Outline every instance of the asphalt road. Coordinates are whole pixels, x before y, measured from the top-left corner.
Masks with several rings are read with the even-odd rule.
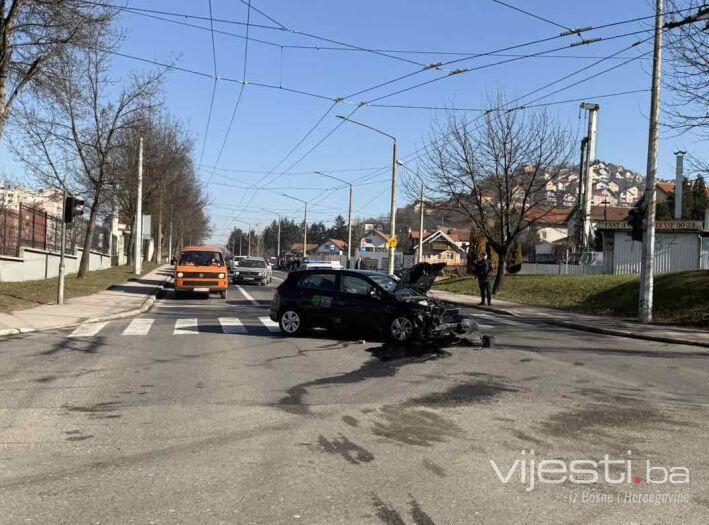
[[[371,523],[431,525],[481,523],[706,523],[709,515],[709,424],[709,350],[590,334],[471,310],[485,332],[495,336],[493,349],[390,347],[366,333],[345,335],[313,334],[296,339],[284,338],[266,321],[272,288],[249,285],[230,288],[228,300],[194,298],[176,301],[169,290],[146,315],[71,330],[31,334],[0,340],[0,523]],[[590,467],[599,479],[592,483],[529,484],[530,461],[557,460],[556,468],[569,468],[572,460],[602,460],[607,453],[610,459],[633,461],[608,467],[612,479],[631,473],[621,484],[610,483],[602,465]],[[646,460],[654,467],[688,469],[688,483],[648,483]],[[663,472],[655,468],[652,479],[661,480]],[[685,481],[678,469],[673,481]]]

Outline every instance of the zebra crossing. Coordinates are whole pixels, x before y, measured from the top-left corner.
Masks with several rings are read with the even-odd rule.
[[[108,332],[122,336],[135,337],[145,337],[157,331],[166,332],[174,336],[209,334],[244,335],[259,335],[280,333],[279,325],[267,316],[245,319],[234,317],[202,318],[192,317],[176,318],[168,322],[158,321],[154,318],[133,318],[124,328],[121,321],[92,323],[80,325],[67,336],[74,338],[89,337],[104,335]],[[109,327],[111,327],[119,327],[118,331]]]

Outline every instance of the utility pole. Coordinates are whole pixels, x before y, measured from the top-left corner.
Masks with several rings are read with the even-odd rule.
[[[593,197],[593,177],[591,171],[591,164],[595,160],[596,150],[597,118],[597,114],[600,106],[598,104],[584,103],[579,106],[588,111],[588,121],[587,144],[584,167],[583,165],[584,187],[583,209],[582,216],[582,250],[588,250],[591,243],[591,208]]]
[[[244,231],[240,230],[240,235],[239,252],[239,256],[242,256],[243,238],[243,232]]]
[[[272,210],[262,208],[262,210],[276,215],[278,218],[277,241],[277,254],[276,252],[277,259],[280,259],[281,253],[281,230],[282,216],[278,213]]]
[[[652,322],[654,273],[655,221],[656,203],[656,178],[659,130],[658,126],[660,105],[661,71],[661,58],[663,15],[663,0],[656,0],[652,87],[647,161],[645,199],[646,215],[642,246],[639,303],[639,318],[641,322],[648,323]]]
[[[674,217],[677,221],[682,219],[683,195],[684,168],[683,170],[685,151],[675,151],[676,159],[676,176],[675,181],[674,204]]]
[[[140,275],[142,272],[142,186],[143,164],[143,138],[140,136],[139,145],[138,172],[135,228],[134,271],[135,275]]]
[[[60,258],[58,274],[57,304],[61,306],[64,302],[65,269],[65,256],[66,234],[66,222],[65,218],[67,212],[66,208],[67,204],[67,191],[64,187],[63,196],[63,203],[61,227],[60,242],[61,243],[60,250]]]
[[[307,256],[307,202],[304,202],[304,219],[303,242],[303,260],[305,260]]]
[[[352,247],[352,221],[353,199],[353,188],[352,184],[342,179],[327,174],[320,171],[316,171],[315,173],[332,179],[343,183],[349,186],[349,198],[348,215],[348,219],[347,262],[347,268],[351,267]]]
[[[396,137],[376,128],[364,123],[353,120],[341,115],[337,115],[338,118],[363,127],[392,139],[393,145],[392,175],[391,188],[390,225],[390,235],[393,240],[396,236],[396,210],[397,168],[398,161],[397,152],[397,144]],[[389,274],[393,274],[395,266],[395,252],[396,250],[394,246],[389,246],[389,257],[388,270]]]
[[[420,208],[419,213],[419,243],[417,251],[417,263],[421,263],[423,255],[423,247],[424,225],[424,183],[422,179],[421,181],[419,203]]]
[[[390,217],[390,238],[396,238],[396,214],[397,210],[396,206],[397,176],[397,143],[395,139],[393,141],[393,152],[392,171],[391,190]],[[389,255],[388,274],[394,275],[396,246],[390,245],[389,250]]]
[[[168,239],[168,261],[172,262],[173,234],[173,218],[172,220],[173,212],[171,205],[170,211],[170,215]]]

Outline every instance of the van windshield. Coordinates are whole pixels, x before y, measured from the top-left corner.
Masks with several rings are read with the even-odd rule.
[[[266,264],[264,260],[254,259],[246,259],[239,261],[239,267],[250,268],[265,268]]]
[[[178,264],[180,266],[216,266],[220,267],[224,266],[224,262],[222,254],[218,252],[200,251],[186,251],[181,254]]]

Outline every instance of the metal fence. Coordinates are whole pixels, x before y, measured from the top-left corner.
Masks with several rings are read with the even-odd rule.
[[[20,255],[20,248],[25,247],[52,252],[59,252],[61,244],[61,230],[62,218],[50,215],[44,211],[21,205],[18,210],[8,209],[0,210],[0,255],[16,257]],[[65,252],[74,253],[76,249],[82,246],[88,224],[86,220],[78,220],[67,226]],[[102,225],[95,225],[90,250],[106,254],[110,252],[110,229]]]
[[[19,252],[19,215],[16,211],[8,209],[0,210],[0,255],[11,256],[17,256]]]

